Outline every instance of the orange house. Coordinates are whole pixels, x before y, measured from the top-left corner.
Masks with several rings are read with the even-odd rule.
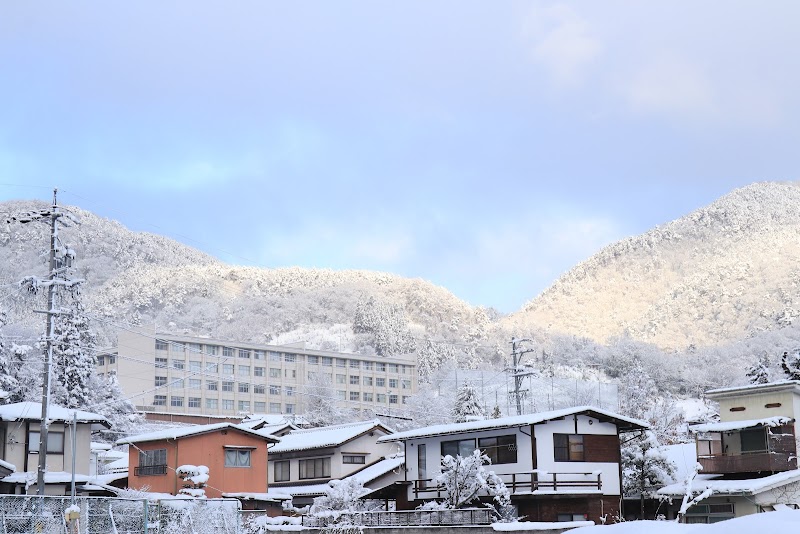
[[[216,423],[168,430],[138,435],[118,440],[117,444],[129,444],[129,469],[128,486],[134,490],[149,487],[148,491],[176,495],[185,483],[176,473],[176,469],[183,465],[203,465],[209,467],[209,478],[205,488],[207,498],[221,497],[223,493],[240,493],[244,492],[263,493],[267,491],[268,475],[267,448],[269,444],[277,443],[279,439],[269,434],[261,433],[233,423]]]

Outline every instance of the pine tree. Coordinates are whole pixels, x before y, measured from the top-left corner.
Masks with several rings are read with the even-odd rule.
[[[644,519],[644,501],[646,497],[652,497],[655,491],[669,482],[675,473],[675,466],[664,454],[659,448],[659,444],[654,433],[648,432],[640,438],[627,443],[622,449],[622,457],[623,491],[625,496],[634,496],[638,494],[640,498],[641,519]]]
[[[95,335],[89,326],[89,322],[79,298],[74,298],[69,309],[57,317],[53,333],[54,340],[53,349],[54,375],[53,402],[67,408],[85,408],[92,404],[97,392],[92,387],[92,380],[96,376],[94,352],[95,348]]]
[[[765,384],[770,382],[770,373],[768,361],[766,354],[764,354],[749,368],[746,374],[751,384]]]
[[[459,389],[452,412],[454,422],[459,423],[479,419],[483,419],[485,416],[479,401],[475,390],[472,386],[465,382]]]
[[[499,405],[495,405],[491,414],[491,418],[494,419],[498,419],[502,417],[502,414]]]
[[[0,403],[7,402],[10,397],[15,393],[18,388],[18,384],[12,364],[11,358],[2,329],[5,326],[7,317],[4,311],[0,310]]]
[[[142,421],[142,416],[138,413],[134,404],[124,396],[115,371],[110,371],[105,379],[94,374],[90,382],[93,390],[97,392],[90,410],[106,417],[112,425],[111,433],[100,432],[102,437],[112,442],[132,432]]]
[[[785,374],[789,380],[800,380],[800,351],[796,351],[789,356],[788,352],[784,352],[781,362],[781,367]]]

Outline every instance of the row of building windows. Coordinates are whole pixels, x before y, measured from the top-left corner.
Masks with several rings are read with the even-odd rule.
[[[135,475],[140,476],[167,475],[167,458],[166,449],[155,449],[153,450],[139,450],[139,464],[135,469]],[[224,467],[240,467],[247,468],[251,467],[251,457],[252,451],[248,449],[230,448],[224,448]]]
[[[402,399],[402,404],[407,404],[411,396],[400,396],[396,394],[380,394],[352,392],[338,391],[337,398],[344,401],[361,402],[384,404],[399,404]],[[177,407],[184,407],[184,396],[171,395],[170,398],[170,406]],[[153,406],[167,406],[167,395],[160,395],[154,395]],[[202,397],[188,397],[188,403],[185,405],[191,408],[200,408]],[[212,398],[206,398],[206,408],[214,409],[218,408],[217,401],[220,399]],[[233,409],[233,399],[221,399],[222,402],[223,409]],[[254,401],[255,411],[263,411],[266,401]],[[250,401],[240,400],[240,410],[249,410],[249,405]],[[286,394],[286,396],[293,396],[294,392]],[[247,407],[241,407],[242,403],[247,403]],[[239,390],[240,393],[247,393],[247,391]]]
[[[202,378],[174,378],[170,379],[166,376],[154,376],[155,387],[169,386],[175,388],[202,389]],[[234,391],[234,381],[206,380],[206,389],[210,391],[219,391],[221,382],[221,391]],[[242,393],[248,393],[252,387],[254,393],[265,393],[267,384],[255,384],[248,382],[238,382],[238,391]],[[296,386],[284,386],[269,384],[269,392],[273,395],[280,395],[282,387],[286,395],[293,395],[296,390]],[[411,389],[411,382],[404,380],[388,379],[388,385],[388,389],[398,389],[398,385],[403,389]],[[372,377],[364,377],[363,386],[381,388],[386,387],[387,383],[385,379],[372,380]],[[349,385],[361,385],[362,381],[350,379]],[[346,380],[337,380],[337,384],[345,384]]]
[[[378,362],[313,355],[303,355],[260,350],[236,349],[229,347],[222,347],[215,345],[203,345],[192,343],[169,342],[156,339],[155,344],[156,351],[169,351],[175,355],[187,352],[212,356],[221,356],[225,358],[237,357],[242,359],[265,360],[276,362],[295,363],[302,362],[304,358],[308,365],[318,365],[343,368],[373,370],[380,372],[385,372],[406,374],[411,372],[412,366],[392,363]]]
[[[243,400],[235,401],[231,399],[205,399],[205,409],[210,410],[217,410],[221,409],[227,411],[237,410],[243,412],[251,412],[251,406],[254,413],[266,413],[269,407],[269,413],[279,414],[282,413],[288,414],[292,414],[296,412],[296,404],[290,403],[283,404],[281,403],[257,401],[253,402]],[[179,408],[185,407],[192,408],[203,408],[202,398],[198,397],[188,397],[188,399],[181,396],[169,396],[169,406]],[[167,395],[154,395],[153,406],[167,406]]]

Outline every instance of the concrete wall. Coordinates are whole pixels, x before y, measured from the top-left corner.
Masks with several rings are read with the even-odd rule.
[[[789,391],[743,395],[737,398],[720,399],[720,422],[727,422],[758,419],[779,416],[795,417],[796,409],[796,395]],[[780,407],[769,408],[765,405],[779,403]],[[745,410],[731,411],[731,408],[743,408]]]
[[[28,423],[24,422],[6,423],[4,445],[5,461],[14,464],[18,471],[37,471],[39,459],[38,452],[28,454],[28,431],[39,431],[40,426],[38,421],[32,421]],[[63,454],[48,453],[47,466],[49,471],[60,471],[71,472],[72,450],[71,430],[69,426],[61,423],[51,423],[48,428],[49,433],[63,433],[64,443]],[[76,440],[76,473],[89,474],[91,431],[90,424],[79,424]],[[38,451],[38,439],[33,445],[34,450]]]

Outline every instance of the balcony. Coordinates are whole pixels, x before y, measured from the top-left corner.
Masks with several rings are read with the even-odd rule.
[[[601,473],[597,472],[589,473],[555,473],[540,471],[534,471],[525,473],[498,474],[512,494],[549,493],[588,493],[601,491],[602,487]],[[444,487],[434,485],[432,479],[413,480],[413,492],[415,500],[426,500],[443,497]]]
[[[703,473],[716,474],[737,473],[772,472],[781,472],[796,469],[797,465],[795,456],[793,452],[761,452],[736,455],[720,455],[699,457],[698,461],[703,468]]]
[[[760,428],[724,433],[721,440],[704,440],[698,439],[698,461],[703,468],[703,473],[726,474],[767,472],[774,473],[797,469],[797,463],[795,438],[793,433],[786,433],[774,434],[766,429]],[[729,447],[737,452],[721,452]]]

